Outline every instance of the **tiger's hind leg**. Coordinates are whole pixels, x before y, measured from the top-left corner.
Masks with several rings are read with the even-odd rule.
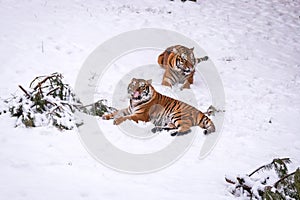
[[[162,127],[156,126],[155,127],[151,129],[152,134],[153,133],[160,132],[164,129]]]
[[[170,123],[166,126],[156,126],[152,129],[151,130],[153,133],[160,132],[164,130],[168,131],[172,130],[177,129],[175,125],[172,123]]]
[[[177,131],[172,132],[171,135],[172,136],[181,136],[189,133],[192,131],[189,129],[187,130],[183,132],[184,131],[179,132],[179,130]]]
[[[154,134],[155,133],[158,131],[166,130],[171,132],[171,136],[182,135],[188,134],[192,130],[189,128],[193,125],[191,120],[189,118],[185,118],[178,116],[180,118],[173,118],[167,125],[163,126],[157,126],[157,125],[151,130]]]
[[[190,120],[181,120],[183,121],[178,122],[180,121],[175,122],[175,126],[178,127],[177,130],[171,133],[171,136],[177,136],[175,135],[179,136],[187,134],[191,132],[190,126],[191,128],[192,124]]]
[[[171,80],[167,77],[166,76],[166,72],[163,77],[162,84],[162,85],[170,87],[172,87]]]

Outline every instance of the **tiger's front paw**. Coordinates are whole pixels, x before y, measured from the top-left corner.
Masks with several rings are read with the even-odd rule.
[[[179,89],[181,90],[186,89],[190,89],[190,83],[186,83]]]
[[[171,83],[167,80],[163,79],[162,84],[162,85],[167,86],[172,88],[172,87]]]
[[[114,125],[118,125],[125,121],[126,119],[123,117],[120,117],[116,118],[113,122]]]
[[[113,119],[114,118],[112,114],[105,114],[107,115],[102,115],[102,119],[107,120]]]

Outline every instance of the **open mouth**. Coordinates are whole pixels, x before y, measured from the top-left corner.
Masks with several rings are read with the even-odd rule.
[[[190,68],[177,67],[183,72],[186,73],[191,73],[192,69]]]
[[[141,96],[139,92],[137,91],[135,91],[132,95],[132,99],[137,100],[141,100],[142,97]]]
[[[191,69],[189,68],[183,69],[185,68],[181,68],[182,72],[187,73],[185,74],[191,73]]]

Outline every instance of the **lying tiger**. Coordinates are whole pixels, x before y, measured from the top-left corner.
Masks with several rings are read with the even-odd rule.
[[[194,48],[190,49],[181,45],[175,45],[177,46],[172,46],[166,49],[163,53],[159,55],[158,60],[158,64],[166,70],[163,76],[162,85],[169,86],[171,87],[177,83],[183,84],[184,85],[180,88],[181,90],[185,88],[189,89],[191,84],[193,84],[193,78],[195,71],[195,66],[199,63],[203,61],[208,61],[208,56],[203,57],[199,58],[195,58],[193,52]]]
[[[114,124],[118,125],[128,119],[136,122],[141,121],[147,122],[151,122],[156,126],[151,130],[154,132],[164,130],[172,131],[171,136],[182,135],[191,132],[190,127],[195,126],[199,126],[205,129],[204,134],[211,133],[215,131],[215,127],[212,121],[200,111],[193,107],[185,103],[163,95],[157,92],[151,84],[151,80],[137,79],[133,78],[128,86],[128,93],[130,96],[130,103],[129,107],[104,116],[103,115],[103,119],[114,119]]]

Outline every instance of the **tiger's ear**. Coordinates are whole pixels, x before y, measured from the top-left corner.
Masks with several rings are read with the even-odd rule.
[[[132,81],[136,81],[136,78],[132,78],[131,82]]]
[[[194,47],[190,48],[190,51],[193,51],[194,49]]]
[[[150,79],[146,81],[148,84],[152,84],[152,79]]]
[[[173,53],[177,54],[178,52],[176,48],[174,48],[172,49]]]

